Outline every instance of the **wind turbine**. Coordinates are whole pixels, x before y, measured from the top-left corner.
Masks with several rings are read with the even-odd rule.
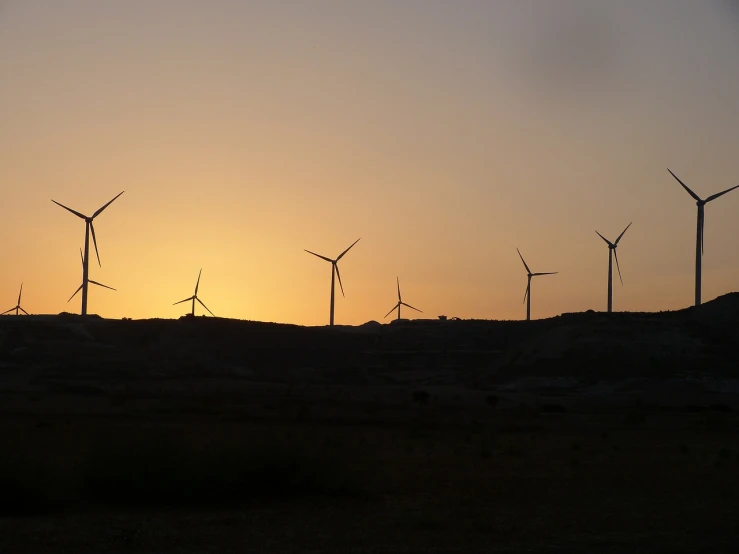
[[[199,302],[202,306],[204,308],[214,317],[216,317],[198,297],[197,295],[198,291],[200,278],[202,272],[202,268],[199,273],[195,288],[194,295],[190,297],[183,300],[177,302],[172,305],[175,305],[190,301],[192,301],[192,308],[191,315],[195,317],[195,301]]]
[[[17,304],[16,306],[2,313],[0,313],[0,315],[5,315],[15,310],[15,315],[17,316],[19,315],[19,311],[22,311],[25,315],[29,315],[21,306],[21,300],[23,284],[21,284]]]
[[[329,258],[308,250],[306,249],[305,251],[332,264],[331,290],[330,303],[330,325],[334,326],[335,286],[335,277],[338,277],[339,282],[342,294],[342,296],[345,296],[338,266],[338,261],[361,239],[359,238],[335,259]]]
[[[84,215],[70,208],[59,203],[52,199],[53,202],[63,208],[75,215],[84,220],[86,224],[84,248],[83,265],[82,301],[81,314],[87,316],[88,285],[89,281],[89,238],[91,232],[96,255],[101,268],[101,264],[96,239],[93,221],[102,212],[125,191],[124,190],[100,208],[90,217]]]
[[[401,320],[401,306],[405,306],[412,309],[422,313],[422,311],[402,301],[398,277],[396,277],[398,296],[398,301],[396,305],[386,314],[385,319],[391,313],[397,309],[397,320]]]
[[[85,261],[85,257],[83,256],[82,249],[80,249],[80,253],[82,262],[83,270],[83,282],[80,286],[73,294],[68,300],[68,304],[80,290],[83,290],[83,294],[84,296],[85,276],[85,268],[86,266]],[[94,284],[101,287],[106,288],[110,290],[116,291],[116,289],[93,280],[87,279],[88,283]]]
[[[526,320],[530,322],[531,295],[531,281],[532,277],[536,276],[551,275],[559,273],[557,272],[546,272],[532,273],[522,256],[520,252],[517,247],[517,250],[527,272],[528,280],[527,286],[525,294],[524,301],[527,305],[526,312]]]
[[[696,256],[695,283],[695,306],[701,305],[701,286],[702,284],[701,265],[704,246],[704,208],[707,203],[739,187],[738,185],[712,195],[703,200],[696,194],[667,167],[669,173],[677,180],[696,202],[698,208],[697,219]]]
[[[613,258],[615,258],[620,280],[622,285],[623,285],[616,249],[620,240],[633,222],[631,222],[618,237],[613,243],[608,240],[596,230],[595,232],[608,244],[609,250],[609,259],[608,282],[608,313],[612,312],[612,272]]]

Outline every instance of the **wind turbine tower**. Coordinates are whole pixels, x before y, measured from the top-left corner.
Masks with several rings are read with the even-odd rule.
[[[1,315],[5,315],[11,312],[15,311],[15,315],[18,316],[20,310],[24,315],[29,315],[21,306],[21,300],[22,294],[23,284],[21,284],[18,298],[16,306],[0,314]]]
[[[691,196],[696,201],[697,207],[697,225],[696,248],[695,277],[695,307],[701,304],[702,272],[702,258],[704,247],[704,209],[706,204],[739,187],[739,185],[730,188],[710,196],[703,200],[695,193],[668,168],[668,172],[674,177]]]
[[[82,249],[80,249],[80,253],[82,262],[83,272],[83,282],[68,300],[68,304],[80,290],[84,291],[85,281],[85,259],[82,252]],[[91,279],[87,279],[88,283],[96,285],[111,290],[116,291],[116,289],[98,282]]]
[[[332,264],[331,288],[330,299],[330,325],[333,326],[334,324],[335,288],[335,278],[338,277],[339,282],[342,294],[342,296],[345,296],[338,266],[338,261],[360,240],[359,238],[353,243],[335,259],[329,258],[306,249],[305,251]]]
[[[397,304],[384,316],[386,318],[394,311],[397,309],[397,320],[401,320],[401,306],[405,306],[414,310],[422,313],[422,311],[402,301],[402,299],[399,285],[399,281],[398,277],[396,277],[398,300]]]
[[[89,276],[89,239],[91,233],[95,250],[99,265],[101,267],[100,257],[99,255],[93,221],[100,214],[125,191],[124,190],[100,208],[90,217],[86,216],[81,213],[59,203],[52,199],[53,202],[71,213],[84,220],[86,225],[84,245],[83,266],[82,300],[81,315],[87,315],[88,290]]]
[[[615,258],[621,284],[623,285],[616,249],[620,240],[632,223],[630,223],[613,243],[608,240],[596,230],[595,232],[606,242],[609,248],[609,258],[608,281],[608,290],[607,309],[608,313],[612,313],[612,271],[613,259]]]
[[[517,251],[520,257],[527,272],[528,280],[527,286],[525,294],[524,301],[527,305],[526,310],[526,320],[530,322],[531,296],[531,279],[536,276],[551,275],[557,274],[559,272],[546,272],[532,273],[522,256],[520,252],[517,247]]]
[[[174,305],[190,301],[192,302],[191,313],[192,316],[195,316],[195,302],[197,301],[204,308],[214,317],[216,317],[199,298],[197,295],[199,287],[199,283],[202,271],[202,268],[200,270],[196,284],[194,295],[190,297],[180,301],[174,303]]]

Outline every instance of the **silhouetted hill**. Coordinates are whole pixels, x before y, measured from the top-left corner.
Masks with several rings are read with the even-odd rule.
[[[659,313],[571,313],[539,321],[438,320],[411,320],[385,326],[372,321],[360,326],[315,327],[200,317],[175,320],[110,320],[63,314],[58,316],[0,317],[0,384],[3,390],[30,389],[40,380],[93,381],[101,388],[113,389],[134,381],[142,386],[162,380],[203,385],[216,379],[255,383],[363,386],[448,386],[480,389],[587,392],[624,390],[638,382],[659,382],[667,389],[688,383],[703,390],[733,390],[739,379],[736,348],[739,343],[739,293],[728,294],[695,308]]]
[[[704,304],[697,308],[691,307],[684,310],[681,312],[687,312],[707,323],[718,325],[736,325],[739,320],[739,292],[732,292],[717,298]]]

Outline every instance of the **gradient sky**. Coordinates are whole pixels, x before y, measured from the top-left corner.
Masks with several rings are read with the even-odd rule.
[[[739,182],[739,6],[731,1],[657,0],[322,1],[262,2],[159,0],[0,0],[0,241],[0,312],[15,303],[19,284],[24,281],[24,308],[33,313],[79,312],[79,298],[65,302],[82,281],[78,250],[83,245],[84,223],[50,202],[51,198],[89,215],[123,189],[127,192],[95,221],[103,266],[91,265],[91,278],[117,288],[118,293],[91,287],[89,312],[112,318],[180,317],[188,306],[171,304],[190,295],[202,266],[201,298],[218,316],[313,325],[328,322],[330,265],[302,251],[306,248],[333,258],[359,237],[363,238],[340,264],[347,298],[337,298],[336,322],[350,324],[381,319],[396,301],[395,278],[399,275],[404,299],[431,317],[521,319],[526,276],[515,249],[519,247],[533,271],[560,271],[533,281],[532,318],[606,307],[607,248],[593,230],[613,239],[633,220],[618,249],[625,286],[614,287],[614,310],[680,309],[693,303],[696,205],[664,168],[670,167],[703,198]],[[739,289],[739,190],[706,206],[703,299]]]

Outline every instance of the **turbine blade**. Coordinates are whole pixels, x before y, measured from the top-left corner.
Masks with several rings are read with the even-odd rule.
[[[362,238],[360,237],[351,245],[337,257],[336,261],[338,262],[357,242]]]
[[[530,287],[530,280],[526,288],[524,297],[523,302],[525,304],[527,297],[529,293]]]
[[[559,273],[557,272],[542,272],[538,273],[534,273],[533,272],[532,277],[534,276],[553,275]]]
[[[93,280],[88,279],[88,282],[99,286],[105,288],[116,291],[117,289],[114,288],[103,284]]]
[[[595,232],[610,246],[613,246],[611,242],[609,241],[602,235],[596,230]]]
[[[303,249],[307,252],[324,260],[329,262],[333,263],[334,260],[311,251]]]
[[[5,315],[13,311],[14,309],[15,311],[15,307],[13,308],[12,308],[4,312],[0,313],[0,316]]]
[[[403,299],[401,299],[401,294],[399,284],[399,279],[396,275],[397,290],[398,296],[398,300],[399,302]]]
[[[668,168],[667,167],[668,172],[675,178],[692,197],[697,201],[701,201],[700,197],[699,197],[681,180]]]
[[[19,308],[24,314],[28,316],[29,315],[31,315],[27,312],[26,312],[23,308],[19,306]]]
[[[517,247],[517,251],[521,259],[526,270],[528,274],[531,274],[531,272],[528,266],[522,256],[519,249]]]
[[[117,195],[111,200],[99,209],[94,213],[91,219],[93,219],[99,215],[101,213],[112,203],[121,195],[126,191],[123,191]]]
[[[195,297],[195,298],[201,305],[204,308],[214,317],[216,317],[213,313],[199,298]]]
[[[342,292],[342,296],[345,297],[345,296],[341,279],[339,270],[338,265],[337,263],[333,262],[332,265],[336,272],[340,286],[341,292]]]
[[[20,287],[20,289],[18,299],[18,306],[20,306],[22,293],[23,287],[23,282]]]
[[[191,301],[195,298],[194,297],[190,297],[185,299],[174,303],[173,305],[181,304],[182,303]]]
[[[202,269],[202,267],[199,272],[198,278],[196,284],[194,295],[194,297],[196,297],[199,287],[199,282],[201,277]]]
[[[706,203],[716,199],[725,194],[729,192],[738,188],[739,188],[739,184],[735,186],[730,188],[719,193],[710,196],[706,199]]]
[[[399,302],[398,304],[394,305],[388,313],[384,316],[385,318],[387,317],[393,312],[397,309],[400,304]]]
[[[80,248],[80,254],[83,267],[84,269],[84,258],[82,250],[82,248]]]
[[[416,308],[412,306],[411,305],[404,302],[401,302],[400,304],[417,311],[423,313],[422,310]]]
[[[52,199],[52,202],[65,209],[77,216],[81,218],[86,220],[88,218],[82,214],[81,213],[74,210],[57,202]]]
[[[80,286],[75,292],[68,300],[68,304],[70,302],[72,298],[74,298],[79,291],[83,288],[83,285],[80,285]]]
[[[625,233],[631,225],[634,222],[630,222],[629,224],[619,236],[616,240],[614,244],[617,245]]]
[[[617,267],[619,275],[620,280],[622,285],[623,285],[623,282],[620,270],[619,262],[618,261],[617,251],[615,248],[614,251],[613,251]]]
[[[96,237],[93,223],[91,221],[90,224],[90,228],[92,235],[95,251],[99,264],[100,268],[101,267],[101,263],[98,249],[96,241]]]

